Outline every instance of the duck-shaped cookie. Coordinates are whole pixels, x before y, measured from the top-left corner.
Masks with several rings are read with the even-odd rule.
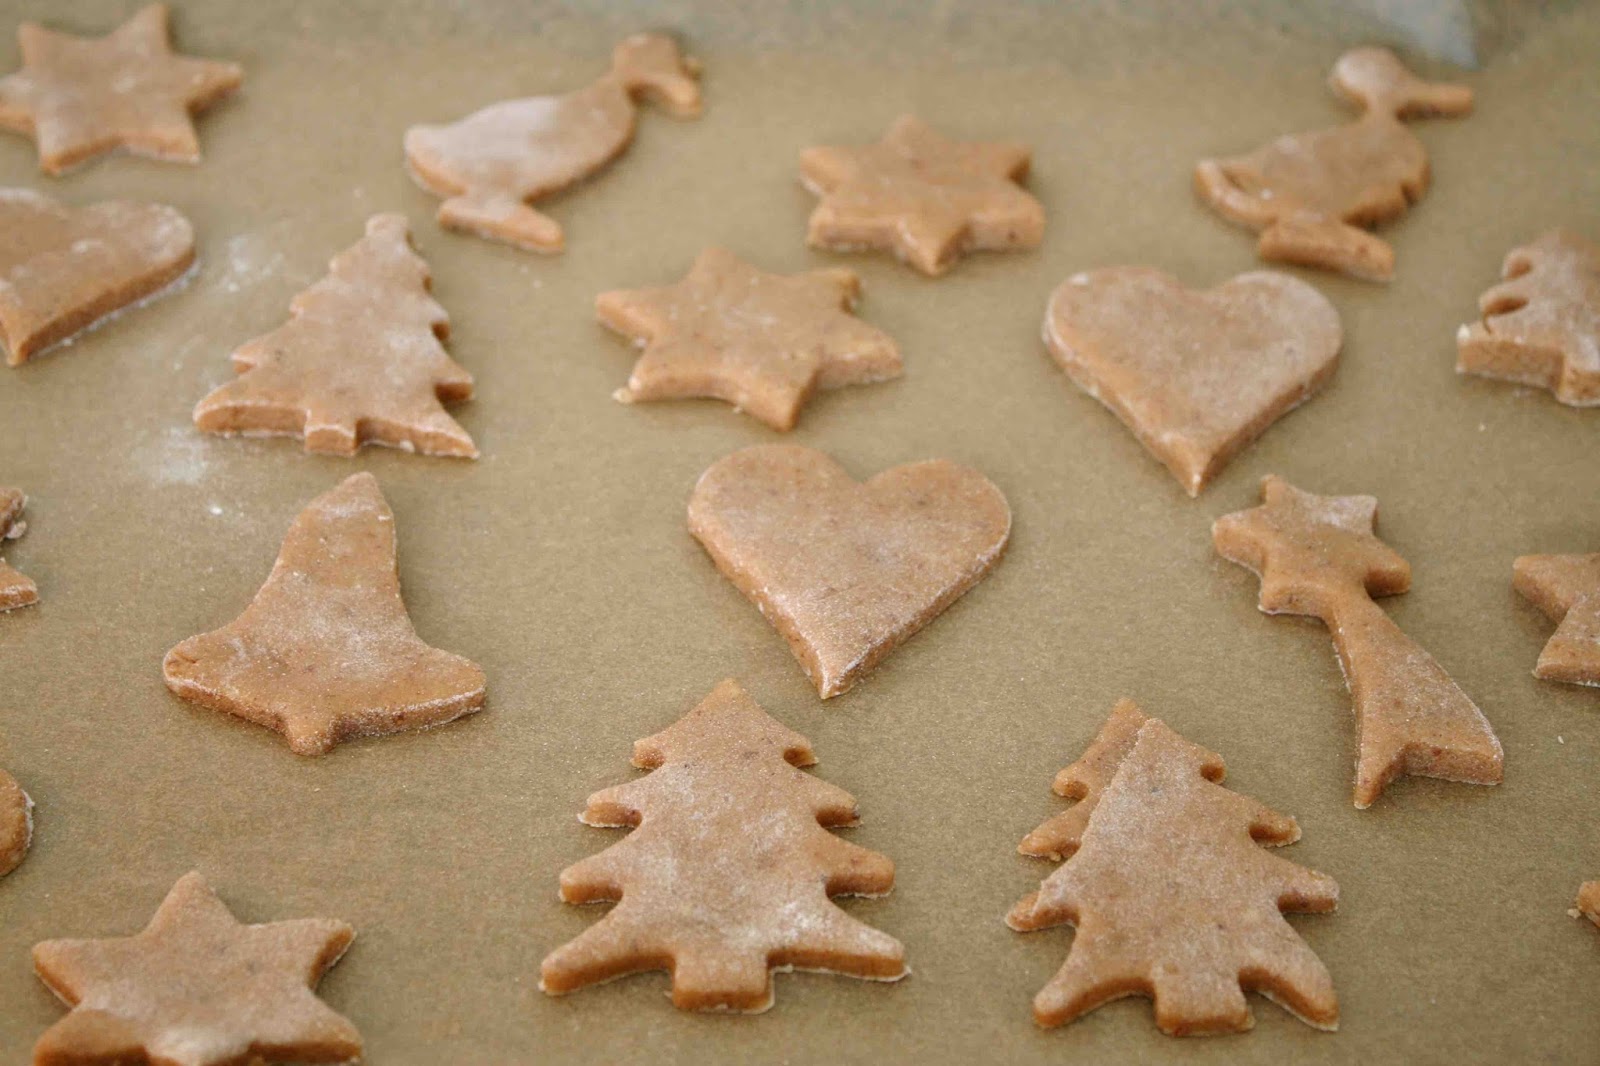
[[[1462,85],[1424,82],[1411,74],[1388,48],[1362,47],[1347,52],[1336,62],[1330,81],[1335,92],[1363,108],[1356,121],[1327,129],[1283,136],[1245,156],[1200,161],[1194,174],[1198,193],[1214,210],[1231,220],[1260,231],[1258,254],[1264,259],[1332,269],[1367,280],[1387,281],[1393,277],[1394,249],[1364,228],[1398,217],[1425,192],[1430,179],[1426,148],[1401,120],[1412,117],[1465,115],[1472,110],[1472,90]]]
[[[560,252],[564,246],[563,229],[554,220],[528,206],[527,202],[575,183],[605,166],[625,149],[634,136],[638,96],[648,97],[679,118],[699,115],[701,104],[697,63],[683,56],[673,38],[658,34],[636,34],[615,47],[611,70],[587,88],[561,95],[522,98],[495,103],[451,124],[411,126],[403,141],[410,173],[423,187],[445,199],[437,215],[441,225],[540,252]]]

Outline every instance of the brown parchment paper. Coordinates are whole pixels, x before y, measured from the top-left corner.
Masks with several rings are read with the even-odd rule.
[[[1600,550],[1600,413],[1565,409],[1543,393],[1455,376],[1453,338],[1508,248],[1560,223],[1600,236],[1600,15],[1592,3],[1443,11],[1418,34],[1373,15],[1397,5],[900,3],[869,5],[230,2],[190,0],[174,16],[181,48],[245,64],[244,90],[202,121],[205,163],[194,169],[118,157],[49,181],[25,138],[0,136],[0,181],[83,201],[122,195],[174,203],[197,224],[203,265],[187,289],[0,378],[0,479],[30,492],[29,534],[4,550],[41,587],[42,605],[0,618],[0,760],[39,802],[34,852],[0,887],[0,1060],[17,1063],[61,1009],[30,972],[29,947],[42,938],[133,933],[183,871],[201,869],[243,920],[338,916],[359,932],[322,994],[361,1028],[374,1064],[821,1062],[1581,1062],[1600,1054],[1600,932],[1566,916],[1579,880],[1600,875],[1600,695],[1529,676],[1550,625],[1510,590],[1514,555]],[[790,439],[829,450],[858,476],[935,455],[975,465],[1003,488],[1017,516],[1011,551],[995,573],[846,697],[821,704],[777,635],[715,570],[683,529],[686,493],[709,462],[775,434],[717,403],[615,404],[633,352],[592,320],[596,291],[673,281],[709,242],[781,271],[847,263],[864,277],[863,316],[899,339],[908,369],[900,381],[821,396]],[[1420,122],[1437,187],[1385,236],[1398,248],[1398,280],[1385,288],[1307,271],[1344,317],[1344,361],[1325,393],[1266,433],[1196,502],[1051,363],[1038,338],[1047,293],[1072,271],[1117,263],[1154,264],[1198,286],[1256,267],[1252,238],[1199,207],[1188,186],[1193,161],[1347,117],[1323,81],[1341,48],[1372,39],[1408,46],[1466,24],[1464,72],[1408,51],[1423,74],[1460,76],[1480,94],[1470,120]],[[656,974],[550,1000],[536,990],[538,960],[598,916],[557,902],[557,871],[618,838],[576,822],[587,792],[628,778],[631,741],[666,726],[728,675],[817,746],[820,774],[859,797],[864,823],[849,836],[899,863],[895,893],[846,908],[905,941],[914,975],[892,987],[817,975],[779,976],[776,1008],[760,1018],[675,1013]],[[1014,854],[1021,835],[1062,806],[1048,786],[1124,694],[1227,759],[1233,786],[1299,818],[1305,838],[1284,854],[1336,876],[1344,892],[1337,914],[1294,921],[1336,977],[1342,1031],[1318,1034],[1261,999],[1252,1035],[1180,1042],[1159,1035],[1142,1000],[1116,1002],[1062,1031],[1035,1030],[1028,1000],[1066,956],[1070,931],[1015,935],[1000,918],[1052,868]],[[294,757],[276,734],[177,702],[160,683],[166,648],[234,617],[266,575],[285,529],[303,503],[360,468],[376,473],[398,516],[403,584],[421,636],[484,664],[490,693],[483,713],[432,733],[349,744],[321,760]],[[451,353],[477,376],[479,399],[455,410],[484,452],[470,464],[369,450],[353,461],[305,456],[298,443],[204,439],[188,421],[193,402],[229,375],[228,352],[283,321],[289,299],[384,210],[406,212],[452,319]],[[1253,576],[1214,557],[1207,532],[1214,516],[1252,504],[1268,471],[1316,492],[1377,494],[1381,534],[1414,564],[1414,590],[1386,606],[1484,708],[1506,747],[1506,783],[1495,790],[1407,779],[1365,813],[1349,805],[1354,723],[1327,633],[1315,623],[1259,615]],[[695,123],[646,112],[634,148],[599,180],[543,205],[568,228],[567,254],[547,259],[443,232],[401,167],[401,131],[513,95],[573,89],[601,72],[614,39],[654,25],[679,29],[706,65],[707,114]],[[1050,228],[1038,253],[976,257],[934,282],[880,257],[809,253],[795,157],[804,145],[871,139],[909,109],[955,136],[1029,141]],[[24,16],[100,33],[134,10],[134,0],[0,1],[0,69],[18,65],[11,27]]]

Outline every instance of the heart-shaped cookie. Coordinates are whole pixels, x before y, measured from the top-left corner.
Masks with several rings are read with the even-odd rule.
[[[846,692],[878,662],[977,583],[999,559],[1010,535],[1010,510],[1002,493],[979,472],[942,459],[898,466],[858,483],[827,454],[797,445],[765,445],[744,449],[714,463],[700,478],[688,502],[688,526],[719,568],[779,630],[824,699]]]
[[[1115,267],[1074,275],[1052,294],[1044,324],[1044,339],[1057,361],[1078,386],[1107,406],[1194,497],[1241,448],[1277,419],[1312,396],[1333,373],[1343,339],[1338,313],[1316,289],[1288,275],[1264,270],[1242,274],[1208,291],[1193,291],[1161,271],[1143,267]]]

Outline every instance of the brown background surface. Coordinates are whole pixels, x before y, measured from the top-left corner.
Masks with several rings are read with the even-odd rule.
[[[1600,414],[1563,408],[1546,394],[1454,375],[1452,338],[1509,247],[1563,222],[1600,237],[1600,6],[1479,10],[1476,36],[1452,4],[1428,10],[1420,36],[1350,9],[1305,15],[1299,5],[895,4],[857,10],[678,2],[661,5],[192,3],[174,17],[181,47],[246,65],[244,91],[203,120],[200,169],[118,158],[45,180],[25,138],[0,136],[0,179],[81,202],[120,195],[174,203],[197,224],[203,267],[188,289],[0,378],[0,479],[30,492],[30,531],[5,554],[41,585],[42,605],[0,618],[0,758],[39,802],[34,853],[0,888],[0,1058],[14,1062],[61,1010],[29,970],[35,940],[135,932],[181,873],[201,869],[243,920],[339,916],[360,933],[322,992],[364,1031],[372,1063],[1018,1061],[1350,1062],[1591,1061],[1600,1047],[1600,933],[1566,916],[1579,880],[1600,875],[1600,824],[1594,816],[1600,695],[1529,676],[1551,626],[1510,591],[1514,555],[1599,550]],[[994,574],[848,696],[821,704],[778,638],[684,532],[684,500],[698,472],[722,454],[776,435],[710,401],[624,407],[611,401],[632,353],[592,321],[597,290],[670,281],[714,241],[776,271],[847,262],[865,282],[864,315],[903,344],[905,378],[817,399],[791,439],[828,450],[858,476],[934,455],[974,464],[1005,490],[1017,516],[1011,552]],[[1433,155],[1437,188],[1386,235],[1398,248],[1398,279],[1386,288],[1308,272],[1344,316],[1345,359],[1327,392],[1268,432],[1196,502],[1051,364],[1037,337],[1047,293],[1071,271],[1118,263],[1151,263],[1201,286],[1254,267],[1253,240],[1195,204],[1188,182],[1193,161],[1347,117],[1323,81],[1345,44],[1433,37],[1479,53],[1477,114],[1416,126]],[[818,747],[821,775],[857,795],[865,822],[850,838],[897,860],[896,892],[846,908],[905,941],[914,976],[892,987],[816,975],[779,976],[776,1008],[760,1018],[694,1017],[670,1009],[664,975],[637,977],[554,1001],[536,990],[538,960],[598,916],[557,902],[557,871],[616,838],[575,821],[587,792],[628,778],[630,742],[667,725],[728,675]],[[1011,933],[1000,916],[1052,868],[1013,853],[1019,836],[1062,807],[1048,787],[1123,694],[1228,759],[1233,786],[1299,818],[1305,838],[1284,854],[1340,880],[1340,911],[1294,922],[1335,975],[1344,1016],[1338,1035],[1316,1033],[1262,999],[1254,1034],[1201,1042],[1161,1037],[1142,999],[1113,1004],[1062,1031],[1035,1030],[1028,999],[1064,959],[1071,932]],[[375,471],[397,514],[406,597],[422,637],[482,662],[490,681],[485,712],[437,732],[350,744],[319,760],[293,757],[276,734],[174,700],[159,679],[166,648],[234,617],[264,578],[290,519],[312,497],[359,468]],[[453,320],[452,354],[477,375],[479,399],[456,410],[485,453],[473,464],[369,450],[353,461],[305,456],[298,443],[206,439],[191,429],[191,404],[229,374],[228,351],[283,321],[289,300],[380,210],[405,211]],[[1406,779],[1367,813],[1349,805],[1354,725],[1328,636],[1316,623],[1258,615],[1255,578],[1212,554],[1212,518],[1253,503],[1268,471],[1313,491],[1378,495],[1381,534],[1414,564],[1414,591],[1386,605],[1482,706],[1505,744],[1507,781],[1497,790]],[[401,131],[509,96],[574,88],[602,72],[613,40],[644,25],[678,28],[705,63],[706,116],[685,124],[648,112],[632,152],[597,181],[545,205],[568,228],[569,252],[549,259],[442,232],[400,164]],[[1036,146],[1034,188],[1051,217],[1041,252],[976,258],[932,282],[880,257],[809,253],[795,154],[809,143],[868,140],[909,109],[957,137],[1013,137]],[[0,70],[18,64],[9,28],[23,16],[99,33],[134,8],[122,0],[0,1]]]

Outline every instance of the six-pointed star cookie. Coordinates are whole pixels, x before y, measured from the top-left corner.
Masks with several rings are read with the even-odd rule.
[[[955,142],[941,136],[920,120],[910,115],[897,119],[881,142],[866,145],[813,147],[801,153],[801,182],[822,199],[809,218],[808,241],[812,246],[837,250],[888,249],[925,274],[942,275],[965,251],[1034,248],[1041,242],[1045,220],[1042,205],[1017,184],[1027,177],[1032,152],[1025,146],[1011,143]]]
[[[219,1066],[258,1061],[347,1062],[360,1056],[363,1042],[353,1025],[319,1000],[312,989],[345,952],[355,934],[345,922],[308,918],[250,926],[238,922],[197,872],[181,877],[144,931],[127,938],[47,941],[34,946],[35,972],[72,1010],[38,1040],[33,1062],[53,1066],[147,1062],[164,1066]]]
[[[698,397],[720,398],[779,430],[793,429],[801,407],[815,390],[876,382],[899,376],[903,364],[895,344],[886,334],[848,314],[861,290],[857,276],[848,270],[822,270],[793,275],[770,274],[755,268],[725,249],[711,247],[701,253],[686,278],[672,286],[602,293],[595,303],[600,322],[644,345],[626,388],[616,391],[616,399],[625,402]]]
[[[1559,625],[1540,655],[1534,674],[1541,679],[1600,686],[1600,554],[1524,555],[1515,560],[1513,582],[1516,590]]]
[[[17,31],[24,69],[0,80],[0,126],[35,136],[42,170],[53,175],[105,152],[123,148],[140,155],[171,161],[198,163],[201,154],[191,117],[235,89],[243,78],[239,65],[177,55],[171,49],[166,5],[149,5],[104,38],[83,38],[24,22]]]

